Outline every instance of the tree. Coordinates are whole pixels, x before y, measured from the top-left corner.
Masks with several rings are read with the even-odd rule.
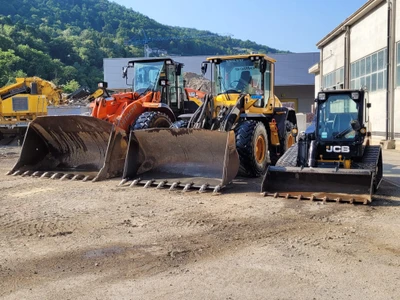
[[[68,81],[63,87],[64,92],[67,93],[71,93],[76,90],[80,87],[80,85],[75,79],[71,79],[73,80]]]

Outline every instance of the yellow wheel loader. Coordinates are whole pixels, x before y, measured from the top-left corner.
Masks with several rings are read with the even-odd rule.
[[[7,173],[13,175],[34,176],[57,179],[89,180],[96,181],[116,177],[122,175],[127,146],[127,135],[131,129],[141,129],[153,127],[169,127],[176,119],[176,114],[188,112],[194,112],[201,100],[187,96],[189,92],[196,95],[196,91],[184,89],[181,70],[184,65],[169,58],[150,58],[130,61],[123,71],[123,77],[127,79],[128,69],[132,67],[134,75],[132,91],[110,95],[105,82],[98,84],[103,90],[102,96],[95,99],[91,116],[76,115],[72,116],[53,116],[39,117],[30,123],[23,144],[20,157],[14,167]]]
[[[29,122],[40,116],[47,115],[47,109],[48,105],[58,105],[62,99],[61,94],[62,90],[51,82],[42,79],[38,77],[27,77],[25,78],[16,78],[16,83],[0,88],[0,134],[20,134],[25,132]]]
[[[274,59],[262,54],[242,55],[210,57],[201,66],[203,76],[210,65],[211,69],[212,95],[208,95],[200,108],[194,114],[180,115],[180,120],[174,123],[170,129],[154,129],[131,132],[121,186],[128,182],[132,185],[143,184],[147,187],[151,186],[188,189],[197,188],[203,191],[210,188],[216,192],[231,182],[238,174],[251,177],[263,175],[269,162],[275,163],[284,152],[295,142],[297,131],[297,122],[294,110],[284,107],[274,93]]]
[[[382,179],[382,152],[380,146],[370,145],[370,133],[367,129],[368,119],[368,111],[371,105],[367,101],[366,92],[362,90],[333,90],[320,92],[316,100],[317,104],[316,116],[311,126],[307,128],[304,134],[300,135],[298,143],[292,146],[278,161],[276,165],[269,167],[263,181],[262,188],[264,195],[302,200],[329,201],[369,204],[372,200],[372,194],[377,190]]]

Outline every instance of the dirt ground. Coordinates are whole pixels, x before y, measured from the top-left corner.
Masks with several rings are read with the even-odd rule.
[[[118,179],[98,183],[65,181],[8,176],[4,175],[18,159],[19,147],[0,147],[0,299],[7,299],[364,299],[400,299],[400,189],[383,181],[376,201],[370,206],[274,199],[261,197],[258,192],[260,180],[237,182],[220,195],[175,192],[137,187],[117,187]]]

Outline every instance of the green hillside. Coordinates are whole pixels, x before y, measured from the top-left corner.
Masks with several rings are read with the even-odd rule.
[[[207,31],[163,25],[133,10],[105,0],[28,0],[17,0],[9,1],[0,0],[0,86],[13,82],[15,77],[30,76],[38,76],[59,84],[73,85],[71,80],[75,80],[81,85],[86,85],[92,88],[103,78],[103,58],[124,57],[139,57],[144,55],[144,32],[149,40],[148,46],[164,49],[170,54],[193,55],[233,54],[241,49],[265,53],[274,53],[282,51],[248,41],[243,41],[226,36],[221,36]]]

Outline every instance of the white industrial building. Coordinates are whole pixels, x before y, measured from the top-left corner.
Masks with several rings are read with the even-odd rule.
[[[309,69],[309,72],[315,74],[315,93],[323,89],[357,88],[366,88],[369,92],[369,101],[373,107],[369,110],[370,124],[370,129],[374,138],[382,139],[387,147],[391,148],[395,147],[395,139],[400,140],[400,4],[396,5],[396,0],[370,0],[316,44],[320,51],[320,61]]]
[[[314,76],[308,72],[309,66],[319,62],[319,52],[311,52],[309,53],[297,53],[267,54],[271,57],[276,60],[275,67],[275,94],[279,97],[282,102],[292,102],[297,112],[306,113],[310,112],[315,99],[314,94]],[[122,67],[126,66],[129,60],[139,59],[137,58],[106,58],[103,60],[104,74],[104,81],[108,82],[109,88],[113,90],[125,90],[131,88],[122,77]],[[184,64],[184,72],[201,73],[201,63],[206,60],[207,56],[172,56],[171,58],[179,62]],[[128,74],[130,81],[133,76]],[[208,72],[207,77],[211,73]]]

